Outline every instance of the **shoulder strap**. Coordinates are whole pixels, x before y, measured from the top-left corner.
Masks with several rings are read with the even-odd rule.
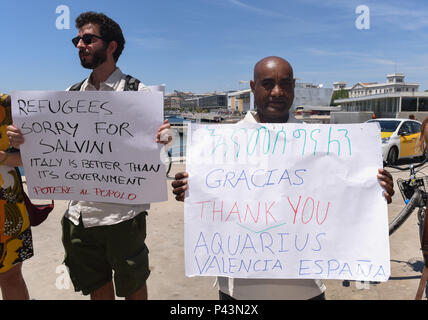
[[[126,76],[124,91],[138,91],[139,86],[140,82],[139,80],[129,75]]]
[[[81,88],[83,84],[86,80],[86,79],[82,81],[71,86],[69,90],[70,91],[80,91]]]

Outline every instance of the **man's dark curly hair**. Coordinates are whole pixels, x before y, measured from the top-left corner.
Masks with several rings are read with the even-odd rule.
[[[99,25],[100,30],[100,34],[103,39],[108,43],[114,40],[117,44],[117,48],[113,55],[116,62],[119,58],[124,48],[125,40],[121,29],[119,25],[113,20],[102,13],[100,13],[89,11],[80,14],[76,19],[76,28],[79,29],[85,25],[90,23]]]

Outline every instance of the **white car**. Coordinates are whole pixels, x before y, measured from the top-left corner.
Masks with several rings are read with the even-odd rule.
[[[420,137],[421,124],[419,121],[408,119],[384,118],[368,120],[367,122],[375,122],[379,123],[381,130],[382,148],[383,160],[389,164],[396,164],[397,160],[405,158],[414,158],[422,155],[422,149],[418,146]]]

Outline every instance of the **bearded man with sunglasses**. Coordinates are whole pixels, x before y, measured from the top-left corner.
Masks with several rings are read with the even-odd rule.
[[[63,227],[63,243],[66,255],[65,263],[68,267],[76,291],[82,290],[84,295],[90,293],[92,299],[115,299],[112,277],[112,270],[114,270],[114,282],[117,295],[129,299],[147,299],[147,290],[146,281],[150,273],[148,263],[148,250],[145,244],[146,230],[146,217],[149,204],[137,205],[127,205],[108,203],[100,203],[81,201],[71,201],[62,223]],[[81,14],[76,20],[76,26],[78,30],[78,37],[73,39],[73,43],[79,51],[79,56],[82,67],[93,70],[89,77],[81,84],[80,91],[89,90],[123,91],[126,83],[126,76],[115,66],[124,48],[125,41],[120,26],[114,21],[103,14],[91,12]],[[170,127],[166,121],[158,130],[157,142],[160,142],[160,132]],[[143,84],[139,83],[138,90],[147,90]]]
[[[149,275],[148,254],[148,249],[145,244],[146,232],[146,217],[150,204],[130,205],[82,201],[70,201],[69,206],[62,220],[62,240],[65,251],[65,263],[69,270],[71,279],[76,291],[82,291],[84,295],[90,294],[92,300],[115,300],[115,288],[117,296],[132,300],[140,300],[147,299],[147,290],[146,281]],[[103,91],[122,91],[127,90],[129,77],[123,74],[116,64],[124,48],[125,40],[119,25],[104,14],[92,12],[81,13],[76,20],[76,26],[79,35],[71,40],[78,51],[81,64],[84,68],[93,70],[89,77],[83,81],[72,86],[67,90],[80,91],[98,90]],[[23,143],[23,136],[17,127],[9,126],[7,134],[11,140],[12,146],[16,147]],[[161,141],[170,125],[166,120],[157,131],[156,142],[165,144],[169,141]],[[140,82],[135,79],[133,90],[149,90]],[[114,286],[112,278],[114,270]]]

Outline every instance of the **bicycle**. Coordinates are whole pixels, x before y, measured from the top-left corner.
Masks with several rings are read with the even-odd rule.
[[[421,241],[422,239],[423,225],[426,207],[427,198],[428,176],[424,175],[419,177],[416,176],[418,172],[422,170],[423,165],[428,161],[427,157],[423,161],[416,165],[410,164],[409,166],[403,167],[387,164],[388,167],[402,171],[410,170],[409,179],[397,179],[397,183],[404,201],[406,204],[404,207],[392,221],[389,225],[389,235],[391,236],[410,216],[417,207],[418,209],[417,215],[419,226],[419,237]]]
[[[403,171],[410,169],[410,179],[397,179],[397,183],[403,198],[406,204],[405,206],[389,225],[389,235],[391,235],[404,223],[416,208],[418,208],[417,216],[419,227],[419,238],[421,246],[421,250],[423,250],[424,244],[423,236],[427,197],[428,176],[424,175],[418,178],[416,174],[424,168],[423,166],[428,160],[427,156],[422,162],[416,165],[410,165],[406,168],[393,165],[388,165],[389,167]],[[427,267],[424,268],[416,295],[415,300],[421,300],[423,295],[423,290],[428,298]]]

